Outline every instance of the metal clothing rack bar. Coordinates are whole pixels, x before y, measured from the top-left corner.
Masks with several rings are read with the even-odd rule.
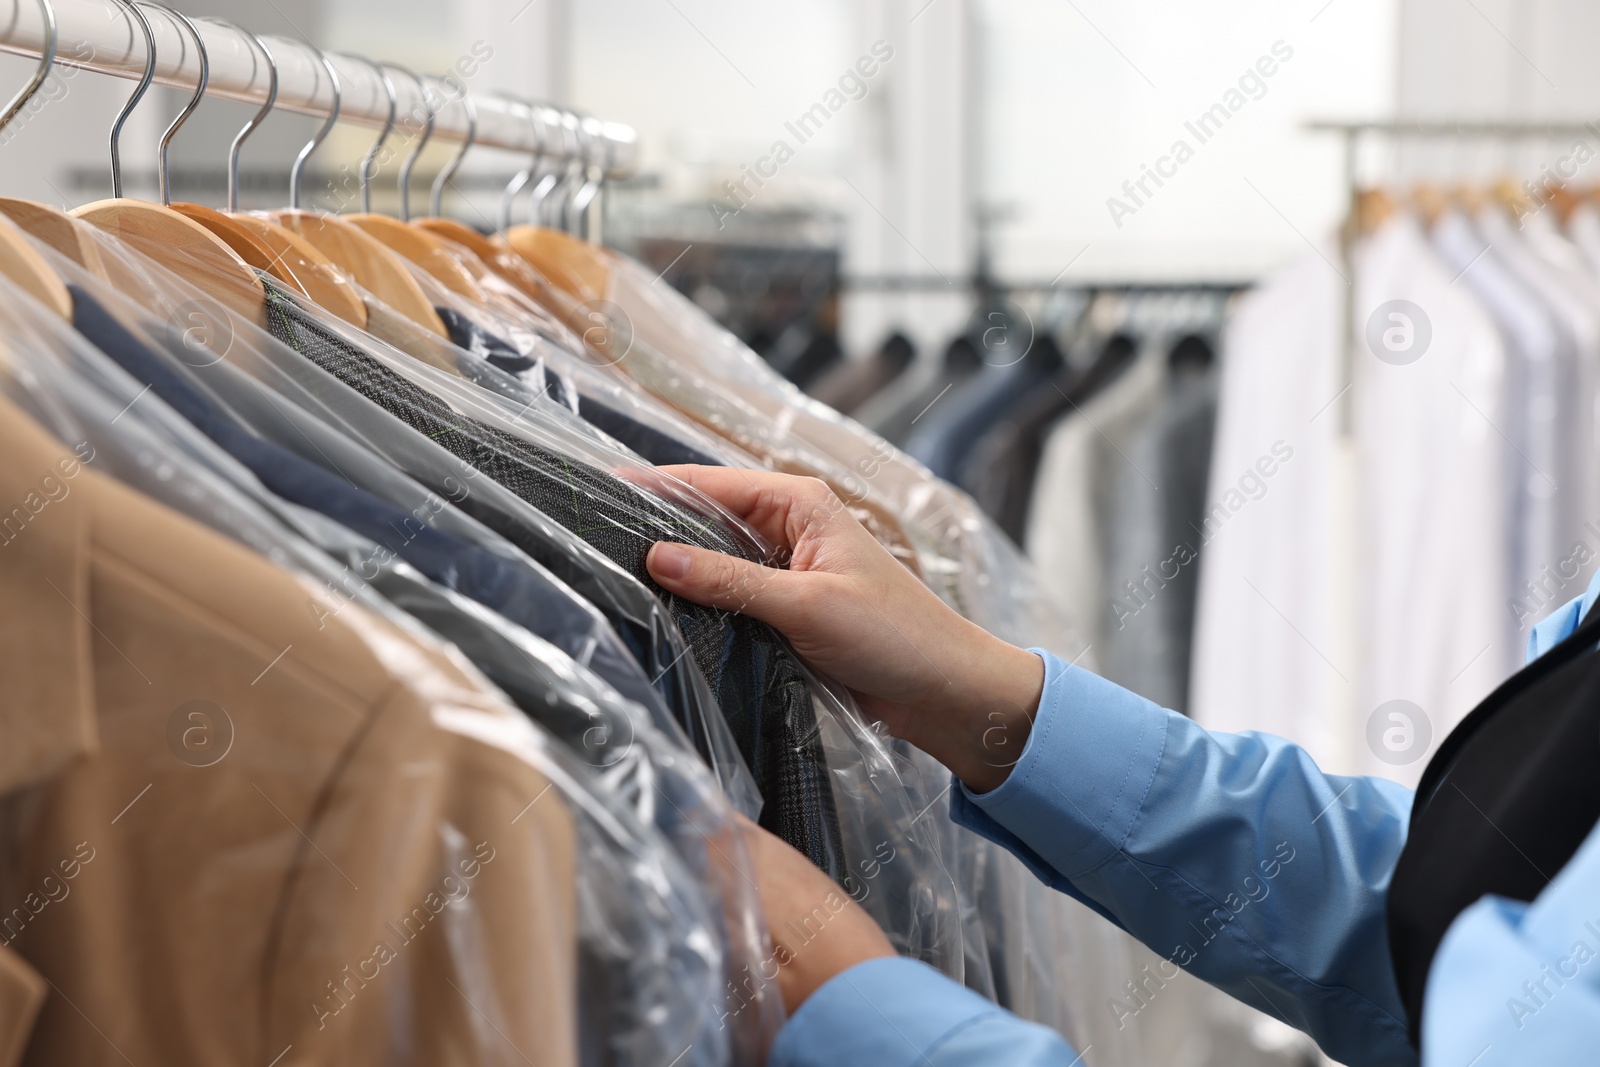
[[[132,80],[142,77],[146,60],[143,36],[118,0],[53,0],[60,33],[55,64]],[[470,93],[478,116],[475,145],[531,154],[541,144],[548,159],[576,159],[579,155],[578,115],[538,104],[539,130],[529,103],[494,94]],[[267,99],[270,72],[265,60],[243,33],[222,23],[196,20],[210,61],[207,94],[261,106]],[[278,69],[279,89],[275,108],[325,119],[333,104],[332,86],[314,50],[303,42],[266,35]],[[421,73],[436,110],[433,139],[457,142],[466,140],[470,123],[462,99],[489,56],[468,51],[445,76]],[[381,128],[389,114],[389,98],[379,74],[361,60],[329,52],[342,86],[339,120]],[[176,20],[157,7],[143,7],[155,37],[157,60],[154,82],[191,92],[197,84],[200,66],[194,43]],[[637,138],[631,126],[583,118],[591,156],[611,178],[626,174],[636,162]],[[10,0],[10,14],[0,14],[0,51],[37,58],[45,46],[45,24],[34,0]],[[419,132],[428,115],[419,86],[410,77],[393,77],[398,127]]]
[[[1353,381],[1356,301],[1353,253],[1355,237],[1354,226],[1360,193],[1357,170],[1357,158],[1361,139],[1368,135],[1387,139],[1430,138],[1481,140],[1539,140],[1582,134],[1600,135],[1600,123],[1579,121],[1533,122],[1465,120],[1311,120],[1302,125],[1307,131],[1339,134],[1342,140],[1342,167],[1345,189],[1346,221],[1340,232],[1339,253],[1347,284],[1341,326],[1342,381]],[[1338,421],[1341,432],[1348,437],[1352,429],[1353,408],[1349,390],[1340,396]]]

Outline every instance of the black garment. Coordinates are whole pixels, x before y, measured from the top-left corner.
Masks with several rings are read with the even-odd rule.
[[[542,581],[536,571],[516,568],[500,557],[434,529],[426,521],[430,516],[410,513],[333,475],[269,441],[253,435],[223,416],[205,395],[172,370],[86,292],[72,285],[75,329],[256,476],[267,489],[283,499],[321,513],[410,563],[428,578],[490,608],[575,657],[583,654],[589,666],[622,694],[648,708],[660,706],[660,698],[631,655],[616,640],[600,640],[593,649],[571,647],[572,639],[589,642],[594,628],[586,610],[551,582]]]
[[[453,309],[438,306],[437,311],[445,325],[451,342],[458,347],[478,355],[501,370],[515,375],[538,369],[543,375],[543,387],[553,401],[572,408],[572,396],[576,393],[576,409],[581,418],[653,464],[660,466],[678,464],[723,465],[720,461],[657,428],[630,417],[568,383],[533,356],[522,353],[514,346]],[[495,383],[479,380],[479,384],[494,389]]]
[[[772,367],[795,385],[804,388],[811,382],[841,362],[845,356],[836,338],[827,333],[820,332],[814,324],[792,324],[782,332],[768,351],[763,354]]]
[[[253,391],[230,397],[230,403],[252,411],[256,427],[270,426],[275,441],[405,507],[412,494],[391,495],[395,488],[380,468],[387,468],[452,502],[436,519],[455,528],[462,539],[479,543],[476,530],[483,529],[503,539],[599,612],[637,660],[700,752],[726,785],[738,776],[718,754],[737,748],[709,686],[665,606],[641,583],[581,538],[498,483],[477,477],[477,470],[314,363],[288,353],[268,353],[256,371],[293,389],[292,402],[318,414],[314,420],[297,420]],[[272,289],[287,310],[316,330],[336,336],[337,327],[323,327],[279,289]],[[760,808],[752,776],[745,772],[752,788],[738,791],[741,809],[753,814]],[[329,426],[360,444],[353,451]],[[264,286],[275,285],[262,273]],[[179,340],[171,347],[181,355]]]
[[[1002,348],[986,353],[1001,362],[989,365],[945,396],[916,424],[903,446],[905,451],[928,467],[937,477],[955,480],[959,465],[970,452],[975,441],[1025,397],[1059,373],[1063,365],[1062,355],[1053,337],[1046,333],[1036,337],[1020,356]]]
[[[814,398],[842,413],[848,414],[895,379],[911,365],[915,357],[915,348],[909,338],[896,330],[868,359],[847,360],[836,365],[808,385],[806,391]]]
[[[595,548],[662,597],[708,680],[765,800],[760,822],[837,879],[845,872],[839,825],[806,677],[790,650],[770,628],[748,617],[723,613],[673,597],[653,584],[643,563],[649,548],[658,539],[685,541],[754,559],[753,548],[713,521],[667,503],[607,473],[546,450],[499,429],[466,417],[334,334],[304,312],[293,298],[269,282],[269,329],[280,340],[469,465],[509,489]]]
[[[872,427],[877,433],[898,446],[904,445],[914,426],[936,401],[941,399],[947,391],[957,389],[981,370],[983,366],[979,347],[964,334],[954,339],[945,349],[939,374],[919,392],[907,398],[895,412]]]
[[[1461,912],[1487,894],[1530,903],[1565,866],[1600,820],[1600,723],[1600,611],[1591,611],[1573,634],[1505,682],[1452,731],[1428,765],[1415,796],[1408,836],[1391,881],[1387,906],[1389,943],[1398,986],[1409,1016],[1409,1039],[1417,1046],[1428,971],[1444,933]]]
[[[459,312],[449,307],[436,306],[435,311],[445,326],[450,342],[457,347],[474,354],[509,373],[518,373],[532,369],[538,362],[517,350],[514,346],[483,328]]]
[[[721,460],[669,435],[661,430],[639,421],[580,391],[578,395],[578,412],[582,419],[611,437],[654,465],[694,464],[716,466],[724,465]]]
[[[1131,338],[1118,334],[1106,340],[1086,369],[1070,364],[1048,382],[1035,388],[973,443],[958,473],[957,484],[967,490],[1012,540],[1020,544],[1026,528],[1032,492],[1046,438],[1055,421],[1104,386],[1131,363],[1136,348]]]

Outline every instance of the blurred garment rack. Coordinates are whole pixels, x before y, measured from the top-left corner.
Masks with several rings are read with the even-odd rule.
[[[1313,120],[1303,124],[1306,131],[1340,134],[1344,201],[1347,206],[1345,224],[1340,228],[1339,254],[1348,284],[1341,322],[1345,380],[1349,382],[1355,333],[1355,299],[1353,251],[1362,190],[1358,177],[1359,152],[1363,138],[1397,139],[1448,139],[1509,142],[1553,139],[1579,134],[1600,135],[1594,122],[1524,122],[1449,120],[1369,120],[1359,121]],[[1351,429],[1351,410],[1347,396],[1337,400],[1340,430],[1348,437]]]

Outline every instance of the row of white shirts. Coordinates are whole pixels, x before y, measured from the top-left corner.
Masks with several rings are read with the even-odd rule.
[[[1244,296],[1226,331],[1208,501],[1217,522],[1202,551],[1188,713],[1210,729],[1272,732],[1296,742],[1333,773],[1381,774],[1413,785],[1450,728],[1520,664],[1532,622],[1581,592],[1600,553],[1600,517],[1595,406],[1600,378],[1600,215],[1585,205],[1562,226],[1551,207],[1516,221],[1500,208],[1447,214],[1428,226],[1410,215],[1395,216],[1358,243],[1345,263],[1332,242]],[[1263,456],[1275,456],[1271,479],[1246,478]]]

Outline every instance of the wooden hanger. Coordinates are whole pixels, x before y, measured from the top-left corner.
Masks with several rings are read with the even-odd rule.
[[[1437,185],[1427,182],[1419,182],[1412,188],[1411,203],[1428,228],[1432,228],[1450,209],[1450,204],[1443,190]]]
[[[442,241],[427,233],[405,225],[410,216],[410,178],[414,165],[433,133],[435,116],[424,82],[414,72],[397,67],[414,81],[426,113],[425,127],[399,170],[400,219],[372,213],[370,191],[371,169],[367,161],[375,158],[393,126],[396,103],[393,84],[381,66],[372,64],[389,95],[390,118],[362,166],[360,175],[363,212],[346,217],[348,221],[424,271],[451,291],[481,305],[486,299],[473,277],[451,254]]]
[[[537,150],[528,168],[518,174],[507,187],[501,203],[501,234],[497,239],[530,264],[551,283],[581,301],[600,299],[608,292],[611,269],[603,249],[558,230],[538,225],[511,225],[511,202],[519,185],[537,170],[543,154],[544,122],[539,117],[539,109],[530,105],[529,116],[534,125]],[[543,200],[565,182],[566,174],[545,174],[533,191],[534,213],[536,220]],[[566,129],[566,120],[576,118],[567,112],[561,128]],[[576,152],[579,147],[575,141],[571,149]]]
[[[249,264],[226,243],[202,225],[167,207],[125,198],[115,198],[92,203],[73,210],[70,214],[118,237],[250,322],[265,325],[265,288]]]
[[[1485,207],[1487,202],[1487,196],[1484,190],[1480,187],[1471,183],[1460,183],[1450,189],[1448,195],[1454,204],[1470,215],[1475,215]]]
[[[31,220],[44,217],[37,223],[41,229],[54,232],[59,229],[57,223],[65,221],[65,230],[71,230],[71,224],[49,208],[26,201],[4,200],[0,204],[0,273],[70,322],[73,303],[64,283],[11,218],[13,211]],[[51,0],[40,0],[46,37],[39,62],[27,84],[8,101],[0,113],[0,130],[4,129],[41,88],[54,64],[59,31]],[[54,233],[54,238],[72,247],[82,240],[84,235]]]
[[[397,219],[377,214],[361,213],[345,217],[347,221],[407,260],[417,265],[451,291],[480,304],[485,302],[484,295],[472,277],[450,254],[443,244],[432,234],[412,227]]]
[[[505,242],[554,284],[579,300],[588,301],[603,298],[608,290],[611,269],[605,258],[604,249],[560,231],[544,227],[517,225],[511,227],[504,235]]]
[[[252,235],[240,227],[220,211],[197,204],[178,202],[168,205],[173,211],[190,219],[209,231],[227,245],[255,271],[272,272],[273,254]]]
[[[1513,218],[1519,218],[1535,208],[1535,204],[1511,177],[1503,177],[1494,183],[1491,191],[1495,200],[1511,214]]]
[[[266,321],[265,288],[250,265],[224,241],[202,225],[166,206],[170,200],[168,157],[171,138],[201,102],[209,77],[209,62],[199,30],[186,16],[151,0],[134,0],[126,6],[143,27],[147,50],[146,69],[136,89],[118,117],[111,133],[114,197],[72,210],[71,215],[113,234],[252,323],[263,326]],[[158,8],[185,26],[195,41],[201,67],[194,96],[162,134],[158,158],[161,205],[121,197],[119,149],[121,127],[148,87],[155,67],[154,39],[147,20],[138,9],[140,5]]]
[[[397,255],[363,230],[333,216],[300,210],[304,165],[337,122],[343,93],[337,70],[324,54],[313,49],[330,79],[333,100],[327,119],[297,156],[290,177],[290,210],[265,213],[265,217],[307,241],[328,259],[346,271],[363,289],[398,313],[440,337],[447,338],[448,333],[433,306]],[[369,175],[375,149],[362,160],[363,175]]]
[[[249,214],[238,214],[227,217],[272,252],[275,260],[303,293],[318,305],[349,323],[364,328],[368,320],[367,306],[360,293],[336,264],[308,241],[287,228],[267,219]]]
[[[492,239],[461,223],[441,216],[443,191],[458,170],[465,156],[475,142],[477,134],[477,111],[471,95],[463,94],[460,99],[467,118],[467,132],[458,151],[436,176],[431,189],[429,218],[409,219],[409,169],[420,153],[420,144],[403,166],[401,181],[402,216],[410,226],[436,237],[477,258],[485,269],[493,272],[534,300],[539,298],[542,281],[527,262],[500,239]],[[430,132],[433,117],[430,112]]]
[[[99,249],[90,234],[85,232],[84,224],[55,208],[31,201],[12,198],[0,198],[0,214],[8,218],[21,229],[68,258],[102,281],[110,279]]]
[[[1386,223],[1398,214],[1398,206],[1394,198],[1387,190],[1380,188],[1370,188],[1358,192],[1352,220],[1357,233],[1364,235],[1375,234]]]
[[[455,220],[442,218],[413,219],[410,225],[451,243],[466,253],[475,256],[485,268],[509,283],[532,299],[538,300],[543,280],[530,262],[518,255],[512,247],[499,237],[488,237]]]
[[[72,319],[73,302],[64,282],[55,273],[16,225],[7,218],[0,220],[0,273],[69,323]]]
[[[1570,188],[1563,184],[1553,184],[1549,189],[1550,202],[1555,206],[1558,216],[1563,223],[1567,222],[1573,213],[1583,200],[1582,195],[1573,192]]]
[[[206,19],[228,27],[252,41],[266,59],[269,76],[266,102],[231,141],[228,156],[228,213],[195,204],[181,203],[172,205],[175,210],[210,230],[257,271],[265,272],[337,316],[363,328],[367,322],[367,311],[362,297],[334,265],[306,241],[264,218],[238,214],[238,164],[243,143],[274,109],[278,90],[278,70],[274,56],[260,37],[220,19]]]
[[[199,205],[178,202],[173,209],[202,225],[222,240],[253,268],[269,274],[338,317],[359,327],[367,325],[367,309],[359,293],[334,263],[309,242],[276,223],[247,214],[231,215]]]
[[[402,315],[441,337],[449,336],[432,304],[399,257],[381,242],[347,221],[333,216],[292,209],[269,214],[273,220],[307,241],[327,258],[348,272],[361,287]]]
[[[409,225],[454,243],[477,255],[487,266],[498,250],[509,250],[497,245],[488,237],[458,221],[446,218],[429,217],[412,220]]]

